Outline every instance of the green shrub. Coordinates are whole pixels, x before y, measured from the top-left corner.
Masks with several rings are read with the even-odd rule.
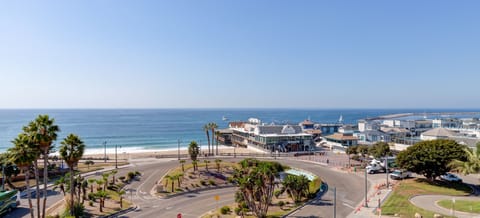
[[[237,206],[234,210],[234,211],[236,215],[241,215],[241,213],[242,209],[238,207]]]
[[[89,206],[93,207],[94,202],[91,200],[89,202]]]
[[[285,202],[283,201],[279,201],[278,204],[279,207],[283,207],[285,204]]]
[[[95,193],[90,192],[88,195],[88,199],[92,201],[95,201],[96,197]]]
[[[207,186],[207,182],[203,180],[201,180],[200,183],[202,186]]]
[[[209,180],[208,183],[213,186],[217,186],[216,185],[215,181],[211,180]]]
[[[120,180],[122,181],[125,180],[126,177],[124,176],[120,176],[119,179]]]
[[[282,193],[282,191],[280,190],[276,190],[274,191],[274,195],[276,198],[280,198],[279,197]]]
[[[138,171],[136,171],[134,172],[135,176],[141,176],[141,173]]]
[[[231,212],[230,207],[226,206],[223,206],[220,210],[221,214],[225,215],[226,214],[230,213]]]
[[[184,190],[180,188],[175,188],[175,191],[178,192],[182,192]]]
[[[127,180],[131,180],[135,177],[135,173],[133,172],[128,172],[127,175]]]

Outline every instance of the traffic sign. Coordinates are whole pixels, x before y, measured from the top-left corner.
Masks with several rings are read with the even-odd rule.
[[[178,213],[177,216],[177,218],[182,218],[182,214],[180,213]]]

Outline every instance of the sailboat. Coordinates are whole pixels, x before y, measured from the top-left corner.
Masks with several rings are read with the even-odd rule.
[[[229,119],[225,116],[223,116],[222,119],[223,121],[227,121]]]
[[[343,123],[343,115],[340,115],[338,122],[339,123]]]

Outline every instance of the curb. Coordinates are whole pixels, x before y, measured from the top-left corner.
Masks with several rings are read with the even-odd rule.
[[[157,196],[157,198],[164,199],[169,199],[175,197],[181,196],[182,195],[189,194],[202,191],[214,190],[219,189],[228,188],[237,187],[234,185],[227,185],[223,186],[209,187],[206,188],[198,189],[185,192],[178,193],[162,197],[161,196]]]
[[[317,193],[317,196],[315,198],[311,199],[299,206],[295,209],[284,215],[281,217],[283,218],[287,217],[298,211],[304,207],[308,204],[316,200],[322,199],[321,198],[324,194],[328,192],[329,188],[327,183],[322,182],[322,185],[325,185],[326,189],[322,191]]]
[[[100,216],[100,218],[111,218],[118,217],[120,215],[125,214],[129,212],[133,211],[137,209],[137,205],[135,205],[131,207],[114,213],[106,216]]]

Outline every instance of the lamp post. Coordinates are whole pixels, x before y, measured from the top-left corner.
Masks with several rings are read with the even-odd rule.
[[[365,168],[365,199],[364,206],[367,207],[368,207],[367,198],[367,171]]]
[[[105,141],[103,142],[104,148],[104,160],[105,164],[107,160],[106,150],[106,146],[107,142]]]
[[[334,205],[333,212],[333,218],[336,218],[336,187],[333,187],[334,198],[333,205],[334,203],[333,207]]]
[[[178,139],[178,160],[180,160],[180,139]]]
[[[389,175],[388,171],[389,173],[388,166],[388,156],[386,156],[385,159],[386,179],[386,186],[388,190],[389,188]]]
[[[118,169],[117,154],[117,149],[118,145],[115,145],[115,168]],[[121,146],[120,147],[121,149]]]

